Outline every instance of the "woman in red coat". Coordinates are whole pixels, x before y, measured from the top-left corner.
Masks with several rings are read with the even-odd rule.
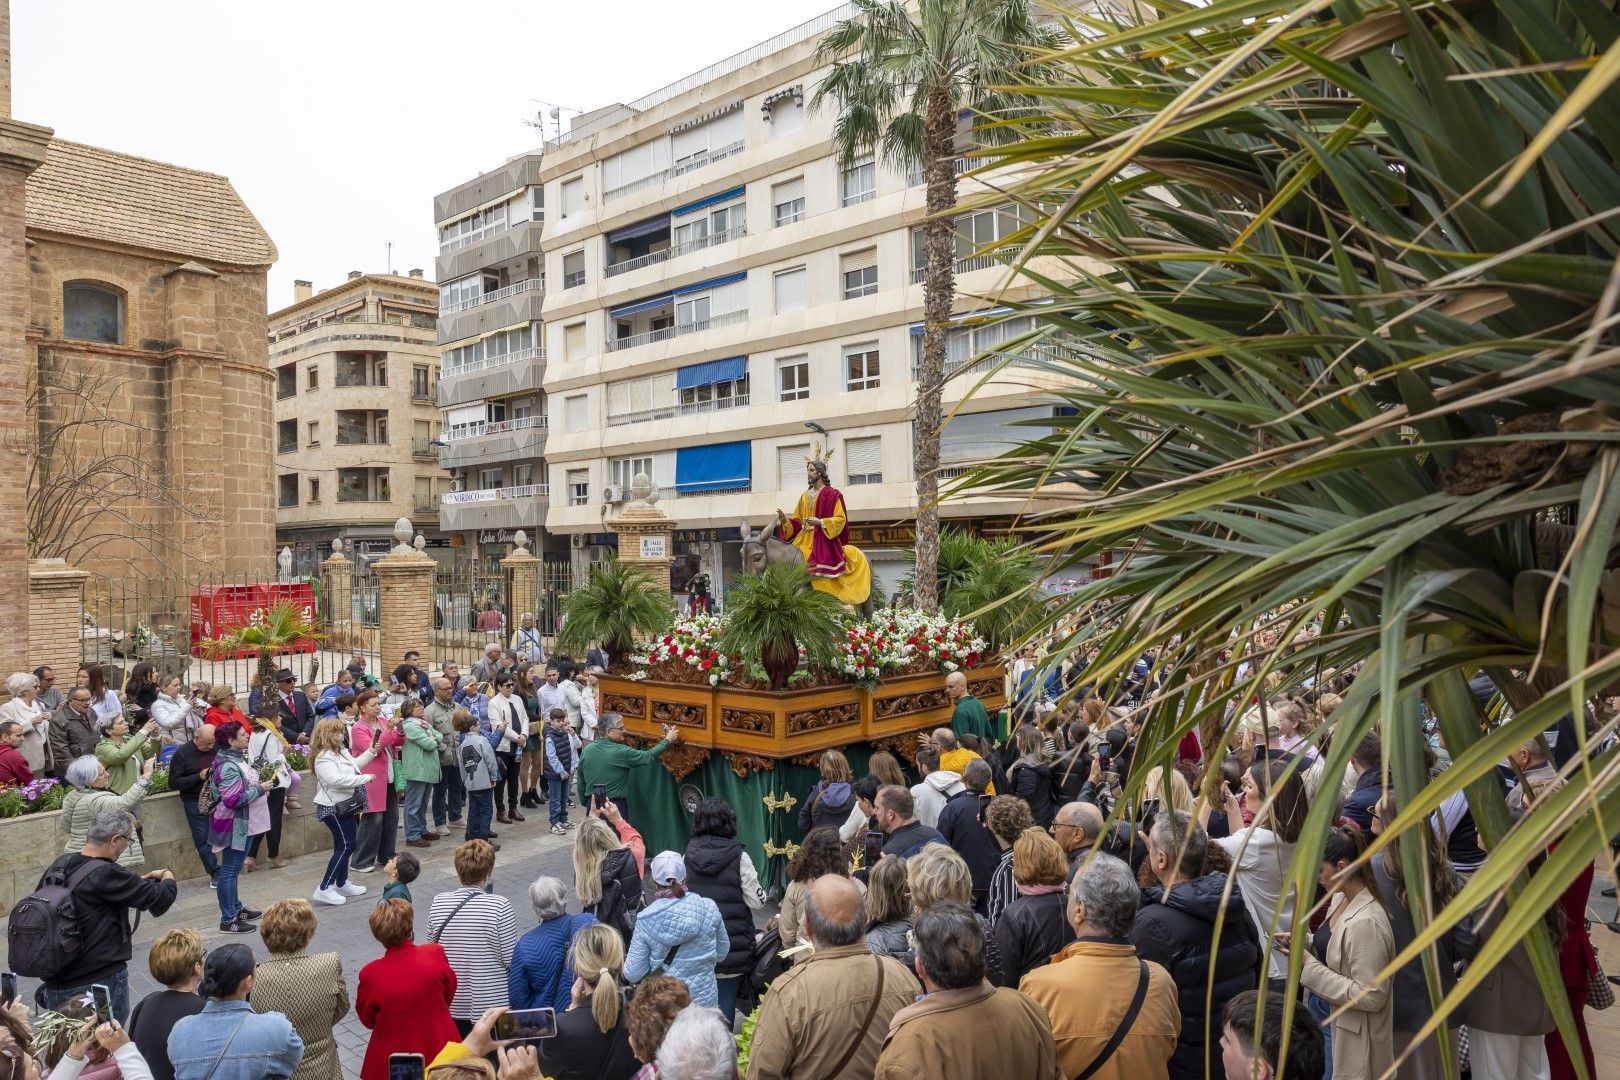
[[[210,687],[207,696],[208,707],[204,719],[204,724],[216,728],[224,723],[235,722],[241,724],[244,731],[251,735],[253,730],[248,717],[236,706],[236,694],[233,688],[225,684],[218,684]]]
[[[1563,982],[1573,1014],[1587,1076],[1596,1076],[1594,1056],[1584,1015],[1589,991],[1589,976],[1596,971],[1596,959],[1585,920],[1585,909],[1594,876],[1594,865],[1589,865],[1563,895],[1560,902],[1566,921],[1566,929],[1559,951],[1559,964]],[[1560,1032],[1553,1030],[1545,1039],[1552,1080],[1575,1080],[1577,1074]]]
[[[388,1080],[390,1054],[415,1052],[431,1063],[444,1047],[460,1037],[449,1010],[458,983],[441,946],[437,944],[415,945],[411,940],[414,927],[413,905],[401,899],[384,901],[370,914],[369,923],[374,936],[385,948],[385,955],[360,969],[355,1011],[364,1026],[372,1031],[361,1071],[361,1080]]]

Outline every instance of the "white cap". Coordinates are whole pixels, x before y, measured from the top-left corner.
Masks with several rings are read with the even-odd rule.
[[[686,869],[682,855],[674,851],[666,850],[655,856],[651,865],[651,875],[655,885],[661,886],[676,882],[684,882],[687,876]]]

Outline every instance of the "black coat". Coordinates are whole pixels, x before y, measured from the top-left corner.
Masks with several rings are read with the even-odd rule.
[[[628,1078],[640,1067],[630,1048],[624,1008],[621,1003],[618,1025],[605,1035],[597,1026],[587,1003],[586,1007],[557,1013],[557,1036],[537,1041],[541,1074],[554,1080],[596,1080],[600,1078]]]
[[[169,787],[178,793],[183,802],[195,805],[199,796],[205,773],[213,767],[215,751],[203,752],[189,741],[180,745],[172,756],[169,765]]]
[[[61,856],[46,870],[60,869],[67,878],[89,860],[101,864],[86,874],[72,891],[79,930],[79,948],[65,969],[43,982],[48,990],[72,989],[103,981],[126,967],[132,956],[131,910],[162,916],[178,898],[175,881],[142,877],[111,859],[89,857],[77,852]]]
[[[723,975],[738,974],[747,968],[754,940],[754,925],[751,911],[744,898],[741,882],[741,860],[744,850],[738,840],[709,835],[692,837],[685,851],[684,858],[687,874],[687,890],[712,901],[719,907],[728,935],[730,948],[727,954],[716,966],[717,973]]]
[[[947,843],[939,831],[914,820],[889,833],[880,851],[885,855],[896,855],[904,858],[914,854],[924,846],[930,843]]]
[[[1222,894],[1227,882],[1223,874],[1211,874],[1174,885],[1165,899],[1161,888],[1148,889],[1130,935],[1140,958],[1160,964],[1170,972],[1176,986],[1182,1020],[1180,1036],[1168,1066],[1171,1080],[1204,1080],[1207,1056],[1209,1075],[1221,1075],[1219,1015],[1229,999],[1242,991],[1257,989],[1261,975],[1259,940],[1239,891],[1235,885],[1226,901],[1220,941],[1215,940],[1215,920],[1222,907]],[[1212,996],[1208,1000],[1208,1015],[1213,1017],[1209,1042],[1205,1042],[1206,993],[1211,965],[1215,970]]]
[[[1050,763],[1050,769],[1053,779],[1053,797],[1059,805],[1079,799],[1081,790],[1088,778],[1091,765],[1091,754],[1088,747],[1083,745],[1071,749],[1061,754]]]
[[[290,710],[285,699],[281,695],[278,688],[276,695],[281,733],[290,742],[297,741],[299,737],[312,734],[316,719],[315,708],[301,689],[292,690],[293,706]],[[256,687],[250,692],[249,711],[252,716],[257,716],[261,697],[261,690]]]
[[[983,805],[989,802],[989,796],[980,796],[969,790],[950,796],[941,812],[936,826],[940,835],[967,863],[975,893],[987,893],[1002,852],[999,844],[980,819]]]
[[[1066,917],[1065,891],[1018,897],[1007,907],[995,924],[994,931],[1001,958],[1002,973],[997,985],[1016,988],[1025,974],[1050,962],[1053,956],[1076,937]]]
[[[1035,824],[1044,829],[1049,828],[1055,815],[1056,806],[1053,797],[1053,779],[1051,767],[1046,763],[1014,762],[1009,771],[1007,792],[1024,800],[1029,808]]]

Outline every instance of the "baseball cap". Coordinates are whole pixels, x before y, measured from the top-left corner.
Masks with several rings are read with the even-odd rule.
[[[651,876],[656,885],[665,885],[675,882],[684,882],[687,875],[683,857],[675,851],[665,850],[653,858],[651,868]]]

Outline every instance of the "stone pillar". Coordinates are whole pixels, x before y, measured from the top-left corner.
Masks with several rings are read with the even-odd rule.
[[[16,407],[28,401],[35,368],[33,350],[25,337],[30,321],[31,277],[26,237],[25,207],[27,178],[44,163],[51,130],[9,119],[9,43],[0,39],[0,83],[4,83],[4,100],[0,102],[0,395],[14,406],[0,413],[0,520],[7,524],[0,532],[0,593],[19,598],[29,587],[26,489],[29,458],[36,444],[35,419],[27,407]],[[30,669],[30,636],[26,613],[14,611],[0,635],[0,673]],[[7,0],[0,0],[0,12],[5,18],[0,37],[10,34]],[[76,666],[77,628],[73,638]]]
[[[640,568],[666,596],[670,592],[670,561],[673,554],[672,536],[676,522],[657,507],[658,493],[647,474],[639,473],[633,479],[631,489],[633,498],[616,517],[607,521],[607,528],[618,536],[618,562]]]
[[[434,560],[410,545],[411,527],[409,519],[401,518],[396,522],[394,533],[397,542],[388,555],[371,566],[378,578],[380,635],[379,649],[381,670],[390,670],[399,663],[407,651],[416,650],[424,657],[430,655],[434,613]]]
[[[532,613],[539,617],[538,605],[540,598],[540,569],[541,561],[528,550],[526,533],[520,530],[516,533],[514,550],[503,559],[501,565],[510,582],[510,591],[507,615],[510,627],[515,630],[522,613]]]
[[[338,538],[333,541],[333,553],[321,565],[321,575],[324,585],[327,619],[325,647],[340,652],[351,649],[349,638],[353,620],[353,563],[342,553],[343,541]]]
[[[28,565],[29,591],[28,619],[26,624],[27,644],[27,661],[8,670],[28,670],[41,665],[71,674],[81,662],[80,645],[84,589],[89,573],[68,565],[63,559],[32,560]]]

